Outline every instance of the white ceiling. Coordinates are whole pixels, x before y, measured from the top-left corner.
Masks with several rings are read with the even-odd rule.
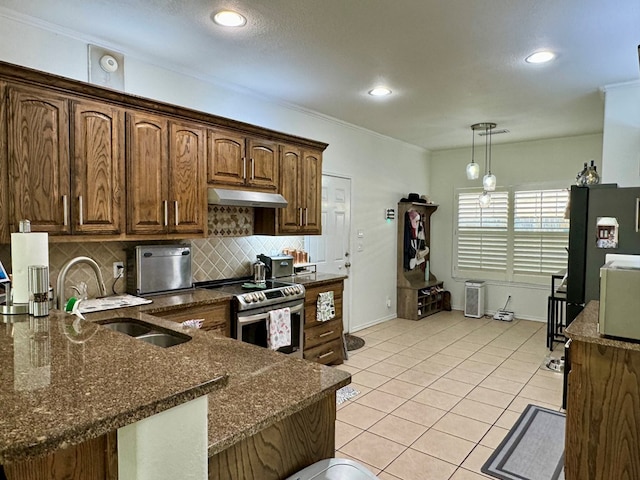
[[[223,0],[0,0],[5,13],[31,16],[72,31],[124,53],[220,83],[237,86],[346,121],[401,140],[433,150],[471,145],[471,123],[490,121],[511,132],[494,138],[496,143],[600,132],[603,124],[603,86],[639,80],[640,0]],[[224,29],[211,23],[210,14],[223,8],[232,8],[248,17],[247,26],[239,30]],[[555,51],[558,59],[547,65],[526,65],[523,57],[544,47]],[[365,92],[380,82],[391,86],[393,96],[374,99]]]

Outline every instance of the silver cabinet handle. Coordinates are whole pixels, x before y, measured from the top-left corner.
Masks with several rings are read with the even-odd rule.
[[[178,226],[179,224],[179,213],[178,200],[174,201],[174,205],[175,225]]]
[[[246,157],[243,157],[243,173],[242,178],[245,179],[246,179]]]
[[[305,222],[305,226],[308,226],[308,208],[305,207],[304,212]]]
[[[63,203],[63,224],[64,226],[68,226],[68,199],[67,195],[63,195],[62,197]]]
[[[252,180],[255,179],[255,162],[253,158],[250,159],[251,165],[251,178]]]
[[[168,201],[166,200],[163,201],[164,213],[164,226],[168,226]]]
[[[322,338],[326,336],[330,335],[334,333],[334,330],[332,330],[327,332],[326,332],[319,335],[319,338]]]
[[[303,224],[303,208],[299,208],[299,225],[302,226]]]
[[[334,354],[334,351],[332,350],[328,352],[319,356],[319,357],[317,358],[322,359]]]
[[[83,225],[83,198],[81,194],[78,198],[79,214],[79,225]]]

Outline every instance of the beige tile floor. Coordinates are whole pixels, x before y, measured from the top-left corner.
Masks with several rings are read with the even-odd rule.
[[[559,410],[562,402],[562,374],[540,369],[546,355],[546,324],[539,322],[519,320],[503,322],[487,318],[467,318],[459,311],[437,313],[418,322],[400,319],[391,320],[357,332],[367,342],[364,347],[350,353],[349,360],[337,367],[352,373],[352,385],[360,394],[338,406],[336,429],[336,457],[353,459],[363,464],[383,480],[477,480],[489,478],[480,472],[481,467],[509,430],[525,407],[530,403]],[[560,356],[562,345],[558,345],[554,355]]]

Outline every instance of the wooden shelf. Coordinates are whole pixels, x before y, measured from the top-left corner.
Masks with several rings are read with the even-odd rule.
[[[438,205],[413,202],[399,202],[398,207],[398,243],[397,266],[397,295],[398,317],[413,320],[418,320],[443,310],[443,295],[444,291],[443,282],[437,280],[434,274],[429,271],[429,279],[425,280],[425,271],[418,267],[411,270],[404,270],[404,242],[405,214],[410,210],[416,210],[423,218],[425,242],[426,246],[430,248],[430,217],[437,210]],[[425,256],[425,261],[429,262],[431,255],[431,251]]]

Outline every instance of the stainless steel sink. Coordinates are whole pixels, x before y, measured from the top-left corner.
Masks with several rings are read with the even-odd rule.
[[[152,330],[150,326],[145,325],[132,321],[128,319],[122,319],[122,320],[109,323],[103,324],[103,326],[111,330],[126,334],[130,336],[137,337],[141,335],[148,334]]]
[[[190,337],[181,335],[173,333],[170,334],[166,333],[157,333],[153,332],[153,333],[146,334],[135,337],[148,343],[165,348],[184,343],[190,339]]]
[[[116,318],[99,322],[104,327],[117,332],[125,334],[150,344],[165,348],[185,343],[192,338],[186,335],[159,327],[155,325],[132,318]]]

